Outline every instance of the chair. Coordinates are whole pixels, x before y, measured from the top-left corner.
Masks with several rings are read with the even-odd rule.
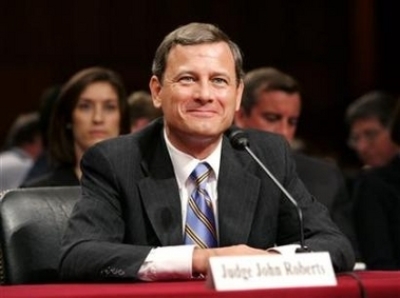
[[[62,234],[73,207],[80,195],[80,186],[64,186],[62,187],[44,187],[15,189],[5,192],[0,198],[0,284],[18,284],[49,283],[58,281],[58,267]]]

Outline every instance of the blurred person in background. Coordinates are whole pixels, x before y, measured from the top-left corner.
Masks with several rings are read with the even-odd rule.
[[[19,187],[30,169],[43,150],[42,137],[39,125],[39,114],[35,112],[18,115],[11,128],[6,139],[4,151],[0,153],[0,191]]]
[[[397,99],[397,110],[395,98],[386,94],[378,92],[373,92],[365,95],[350,106],[347,118],[359,116],[353,122],[350,140],[364,162],[365,166],[355,180],[353,192],[355,224],[361,252],[368,270],[400,270],[400,153],[399,126],[399,111],[400,101]]]
[[[41,132],[42,138],[43,148],[42,152],[36,160],[26,176],[23,183],[24,184],[31,180],[35,179],[51,171],[52,169],[48,149],[48,130],[49,126],[50,118],[61,88],[58,84],[45,89],[42,94],[40,101],[39,114],[39,124]]]
[[[150,93],[143,90],[133,92],[130,96],[129,94],[128,101],[130,120],[130,128],[131,132],[135,132],[139,130],[145,126],[150,122],[156,118],[162,116],[162,110],[154,106],[152,98]]]
[[[57,186],[78,185],[81,176],[80,161],[83,154],[89,147],[103,140],[118,136],[129,132],[129,114],[126,98],[126,92],[121,77],[112,70],[100,67],[92,67],[80,71],[71,77],[62,88],[51,117],[48,140],[51,162],[56,166],[50,173],[24,184],[24,187],[43,186]]]
[[[364,167],[379,167],[388,164],[397,154],[400,146],[392,140],[390,126],[393,112],[396,105],[396,99],[390,94],[380,91],[372,91],[363,95],[348,106],[345,117],[349,130],[349,134],[348,144],[356,153]]]
[[[281,134],[293,148],[297,171],[300,178],[313,196],[327,207],[333,220],[352,242],[353,248],[357,252],[356,238],[352,221],[351,208],[351,203],[344,177],[340,170],[335,164],[316,157],[312,157],[296,151],[294,147],[296,132],[301,112],[301,93],[299,83],[291,76],[273,67],[262,67],[249,71],[245,76],[244,81],[245,85],[240,109],[235,115],[235,124],[242,128],[251,128]]]

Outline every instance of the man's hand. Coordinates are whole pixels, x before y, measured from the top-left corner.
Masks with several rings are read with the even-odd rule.
[[[268,252],[265,250],[253,248],[243,244],[239,244],[241,245],[237,245],[226,247],[207,249],[195,248],[193,253],[192,266],[192,272],[195,274],[201,274],[205,275],[207,273],[209,262],[208,264],[208,259],[213,256],[238,256],[255,255],[278,254],[274,251]]]

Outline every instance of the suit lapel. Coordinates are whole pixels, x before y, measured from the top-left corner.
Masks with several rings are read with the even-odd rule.
[[[224,136],[218,185],[218,214],[220,242],[220,246],[224,246],[242,243],[247,243],[250,233],[258,198],[260,183],[259,179],[250,173],[247,168],[250,161],[246,152],[240,152],[233,149]],[[183,244],[181,205],[178,188],[172,164],[161,132],[156,142],[146,147],[153,149],[142,159],[142,167],[146,177],[139,182],[139,188],[144,208],[151,224],[162,246]],[[239,160],[245,160],[245,163],[240,163]]]
[[[224,137],[218,186],[218,218],[219,224],[220,246],[224,246],[247,242],[250,233],[258,198],[260,183],[259,179],[248,173],[247,164],[239,163],[239,159],[250,161],[248,158],[242,158],[248,153],[236,151],[230,146],[228,140]]]
[[[146,172],[146,177],[139,182],[139,188],[144,207],[146,211],[151,224],[160,241],[162,246],[173,245],[178,245],[183,243],[181,206],[179,192],[172,165],[162,134],[160,136],[154,145],[152,153],[147,154],[142,162],[142,168]]]

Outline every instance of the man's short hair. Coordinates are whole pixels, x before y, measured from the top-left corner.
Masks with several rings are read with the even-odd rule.
[[[294,78],[287,74],[275,68],[271,67],[262,67],[250,71],[245,75],[244,80],[244,89],[242,99],[241,106],[246,114],[250,114],[252,108],[256,105],[257,101],[257,95],[261,92],[278,91],[282,91],[289,94],[300,93],[300,87],[298,82]]]
[[[345,119],[347,124],[351,127],[356,121],[364,119],[375,118],[385,127],[389,127],[391,123],[392,119],[392,115],[396,105],[396,100],[394,96],[388,93],[377,90],[369,92],[358,98],[352,103],[348,107],[346,111]]]
[[[155,107],[153,103],[152,98],[149,92],[143,90],[139,90],[134,92],[129,95],[128,100],[129,111],[130,121],[131,124],[135,123],[135,121],[141,118],[145,118],[149,120],[152,120],[162,115],[162,110]]]
[[[12,147],[19,147],[25,144],[32,143],[35,139],[37,137],[41,135],[40,123],[39,114],[38,112],[32,112],[30,113],[22,114],[18,116],[12,125],[7,136],[5,146],[8,149]]]

